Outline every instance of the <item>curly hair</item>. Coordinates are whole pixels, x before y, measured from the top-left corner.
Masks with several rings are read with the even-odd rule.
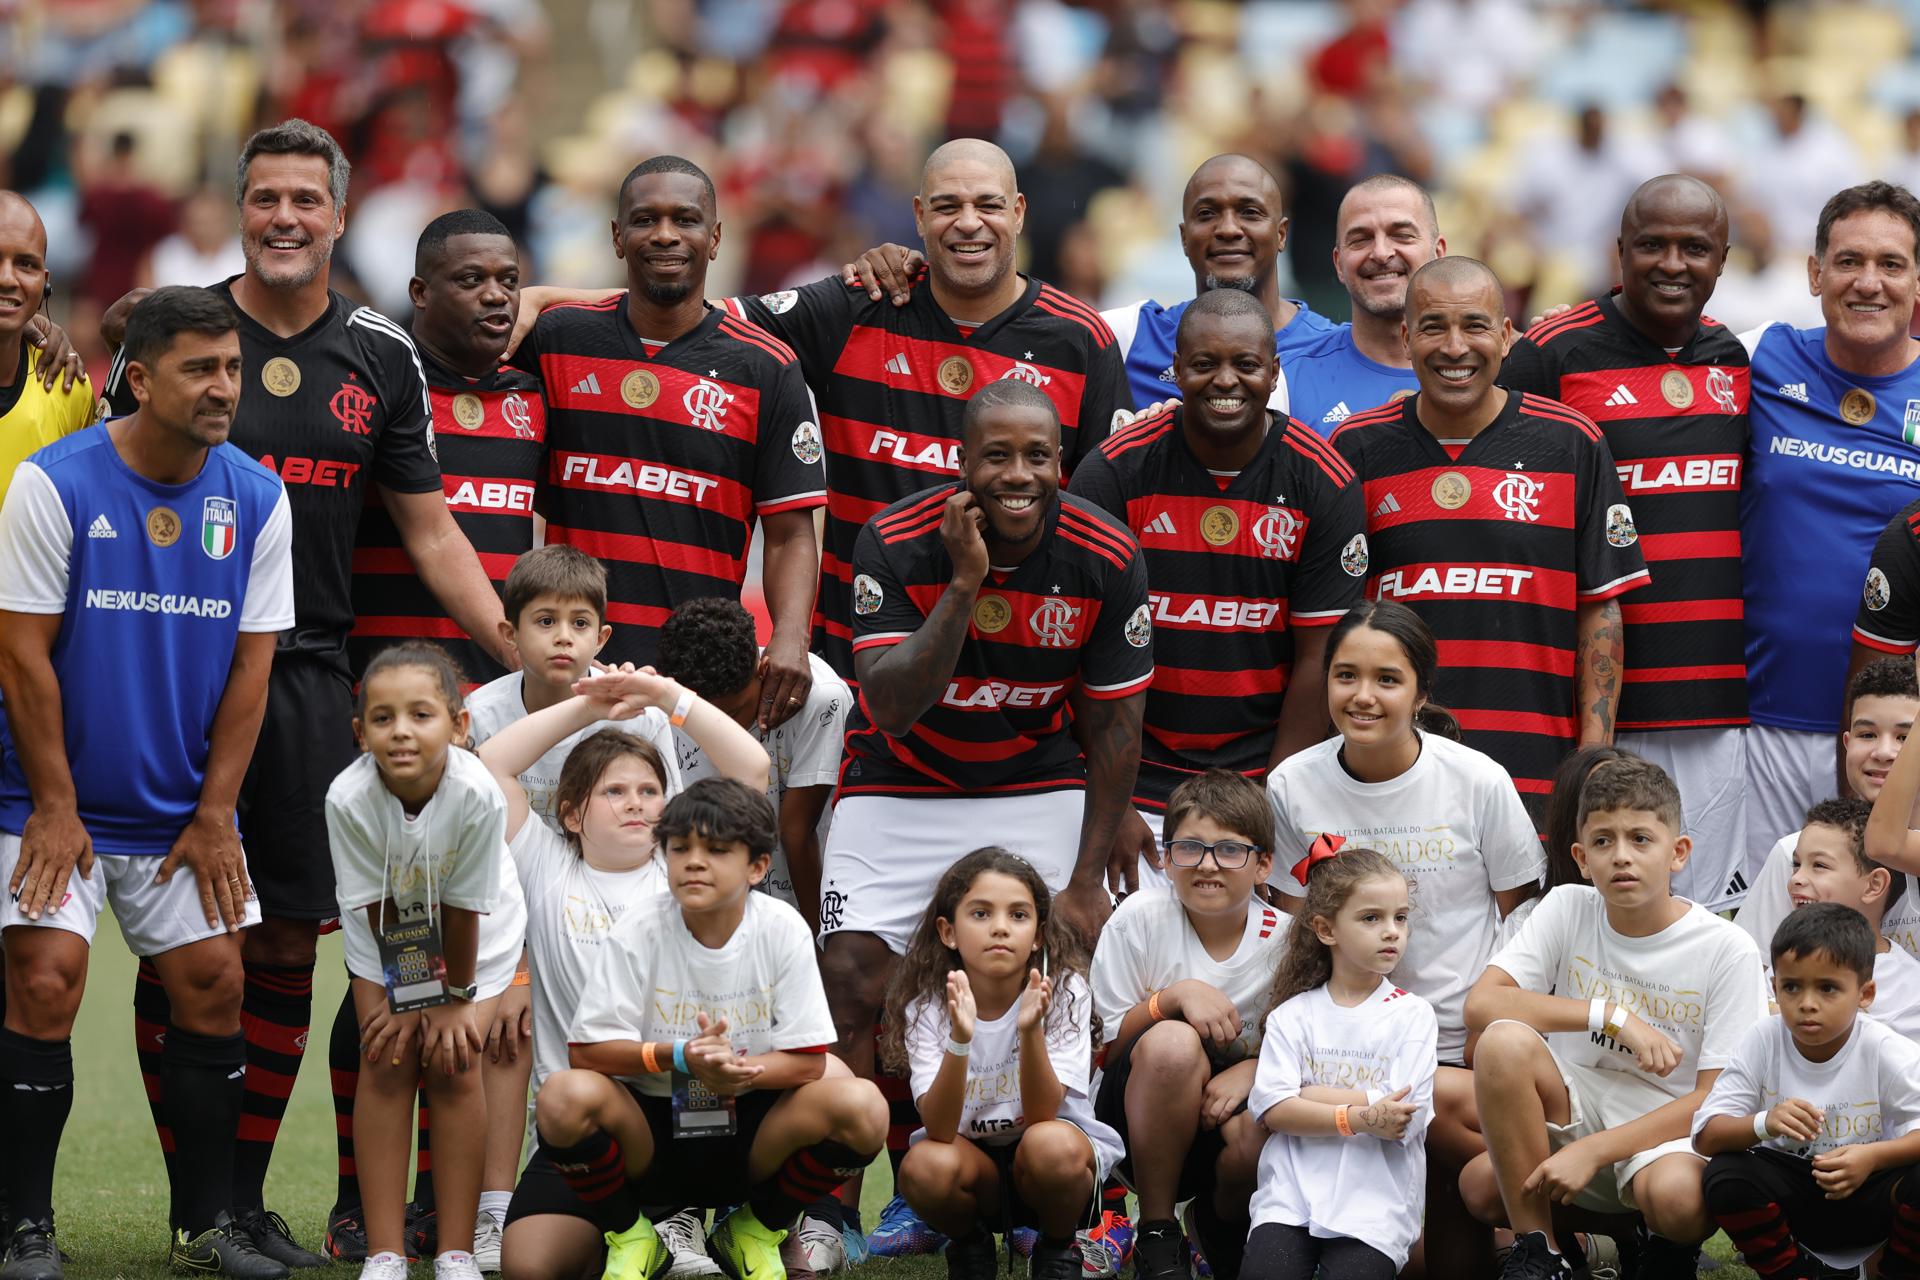
[[[1056,996],[1047,1014],[1050,1030],[1079,1015],[1061,983],[1069,973],[1088,979],[1092,952],[1078,930],[1051,912],[1051,894],[1035,868],[1027,860],[1003,848],[989,846],[972,851],[953,863],[939,878],[930,901],[886,992],[880,1048],[882,1060],[891,1069],[905,1073],[909,1068],[906,1046],[906,1008],[922,997],[944,1001],[948,973],[965,966],[958,952],[942,944],[937,926],[939,919],[952,921],[967,893],[982,874],[999,873],[1020,881],[1033,898],[1038,921],[1038,942],[1055,982]],[[1102,1026],[1098,1011],[1091,1011],[1090,1039],[1095,1046],[1101,1042]]]
[[[705,597],[690,600],[676,608],[663,624],[658,639],[658,671],[709,700],[729,697],[748,686],[760,658],[754,619],[737,600],[720,597]]]
[[[1308,871],[1306,900],[1287,935],[1287,942],[1277,965],[1269,1002],[1269,1012],[1295,996],[1325,984],[1332,975],[1332,953],[1311,926],[1316,917],[1332,922],[1358,885],[1370,879],[1388,877],[1403,878],[1399,867],[1385,855],[1372,849],[1356,848],[1341,850],[1336,857],[1315,862]]]

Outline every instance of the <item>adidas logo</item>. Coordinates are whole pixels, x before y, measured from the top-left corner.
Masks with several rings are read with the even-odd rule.
[[[1728,895],[1738,895],[1746,892],[1749,886],[1743,872],[1735,872],[1725,888],[1724,892]]]
[[[97,539],[110,539],[117,538],[117,534],[105,515],[101,513],[90,526],[88,536]]]
[[[1795,400],[1803,404],[1810,403],[1806,384],[1803,382],[1782,385],[1778,390],[1778,394],[1783,397]]]
[[[1158,375],[1158,381],[1171,384],[1175,382],[1174,368],[1169,366]]]
[[[1177,530],[1169,512],[1163,512],[1146,526],[1142,533],[1153,533],[1168,536],[1176,536]]]
[[[1351,411],[1343,400],[1327,411],[1321,420],[1323,424],[1339,423],[1351,415]]]
[[[912,372],[905,353],[901,352],[896,354],[886,362],[885,367],[887,371],[904,376],[911,376]]]
[[[1638,404],[1638,400],[1624,384],[1619,384],[1605,402],[1606,406],[1617,407]]]
[[[586,378],[577,383],[572,387],[572,391],[577,394],[596,395],[602,394],[602,390],[597,378],[597,373],[589,373]]]
[[[1372,514],[1377,517],[1384,517],[1402,510],[1393,494],[1388,493],[1374,509]]]

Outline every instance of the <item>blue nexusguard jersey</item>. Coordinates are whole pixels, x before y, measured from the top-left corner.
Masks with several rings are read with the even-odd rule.
[[[238,632],[277,632],[293,625],[290,515],[280,479],[231,444],[211,449],[199,477],[183,485],[162,485],[141,477],[124,464],[105,427],[77,433],[39,451],[17,469],[0,515],[0,610],[62,617],[50,656],[60,688],[67,755],[78,797],[79,814],[99,854],[164,856],[192,816],[201,791],[215,715],[228,680]],[[24,773],[10,734],[0,741],[0,829],[18,834],[33,808]]]
[[[1123,351],[1128,388],[1135,410],[1166,399],[1181,397],[1173,375],[1176,330],[1190,299],[1166,308],[1152,299],[1101,313]],[[1293,353],[1318,342],[1334,330],[1334,324],[1299,300],[1291,300],[1298,310],[1290,322],[1275,333],[1275,352],[1284,367]],[[1269,407],[1282,414],[1289,411],[1287,384],[1283,377],[1269,401]]]
[[[1418,391],[1418,383],[1413,370],[1380,364],[1361,353],[1353,341],[1351,324],[1342,323],[1310,344],[1292,349],[1281,360],[1291,415],[1327,437],[1350,416]]]
[[[1920,494],[1920,362],[1892,376],[1867,378],[1840,371],[1826,356],[1824,328],[1797,329],[1780,322],[1741,336],[1751,355],[1751,452],[1742,493],[1743,578],[1751,718],[1756,724],[1829,734],[1837,729],[1850,642],[1849,626],[1875,543],[1890,518]]]

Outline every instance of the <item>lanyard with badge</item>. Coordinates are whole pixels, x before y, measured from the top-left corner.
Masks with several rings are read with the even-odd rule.
[[[399,921],[389,927],[384,922],[384,908],[387,900],[399,901],[391,879],[391,846],[383,851],[382,888],[389,891],[382,896],[376,923],[376,936],[390,1012],[404,1014],[442,1005],[449,1000],[445,955],[434,899],[434,876],[430,854],[426,866],[426,919],[414,921]]]

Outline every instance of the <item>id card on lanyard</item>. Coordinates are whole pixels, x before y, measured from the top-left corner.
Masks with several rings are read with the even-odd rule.
[[[384,908],[389,900],[399,904],[391,876],[391,849],[383,853],[383,887],[389,895],[382,899],[377,919],[376,936],[390,1012],[400,1015],[442,1005],[448,1002],[446,959],[434,897],[435,873],[429,856],[424,877],[426,890],[425,919],[401,920],[390,926],[385,923]],[[403,907],[401,915],[413,914]]]

